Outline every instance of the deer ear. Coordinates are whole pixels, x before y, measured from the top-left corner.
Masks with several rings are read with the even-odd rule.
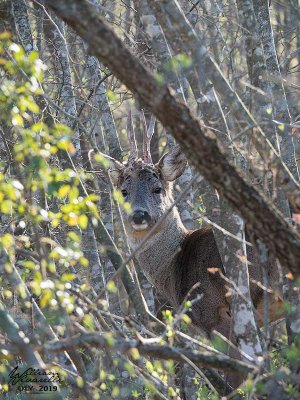
[[[177,144],[176,146],[161,158],[158,163],[158,167],[161,171],[163,178],[168,181],[173,181],[177,178],[182,175],[187,165],[187,161],[185,155],[181,152],[180,148]]]

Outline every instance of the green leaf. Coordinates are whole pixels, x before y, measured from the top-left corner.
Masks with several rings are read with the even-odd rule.
[[[21,115],[19,114],[15,114],[12,118],[12,124],[13,126],[17,126],[22,127],[23,125],[23,119]]]
[[[84,381],[82,377],[78,376],[76,380],[77,385],[80,389],[81,388],[84,386]]]
[[[71,281],[75,279],[76,277],[76,275],[72,273],[64,273],[61,277],[61,281],[64,282]]]
[[[191,319],[188,315],[184,314],[182,315],[182,319],[186,324],[190,324],[191,323]]]
[[[83,317],[83,324],[86,329],[91,330],[93,331],[95,327],[93,317],[89,314],[88,314]]]
[[[117,292],[117,288],[114,282],[115,281],[109,280],[107,283],[107,290],[111,293],[115,293]]]
[[[105,156],[100,153],[95,153],[94,156],[95,161],[100,163],[106,168],[110,167],[109,166],[109,161]]]
[[[23,97],[22,101],[23,105],[25,105],[29,111],[34,112],[32,113],[37,113],[39,112],[39,108],[37,104],[35,102],[32,97]]]
[[[118,95],[114,92],[111,90],[107,90],[107,95],[108,99],[112,102],[114,102],[118,101]]]
[[[89,262],[87,258],[83,257],[81,257],[79,258],[79,262],[83,267],[87,267],[89,266]]]
[[[37,51],[33,50],[34,51],[31,51],[28,57],[28,60],[33,63],[33,62],[37,60],[39,56],[39,53]]]
[[[4,200],[3,202],[2,200],[1,207],[1,212],[4,214],[10,214],[12,209],[12,202],[9,200]]]
[[[34,270],[36,266],[36,265],[33,261],[27,260],[23,260],[25,261],[21,261],[21,265],[22,265],[26,268],[30,270]]]

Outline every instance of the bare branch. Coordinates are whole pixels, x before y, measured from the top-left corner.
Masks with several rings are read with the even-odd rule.
[[[246,375],[250,373],[257,373],[259,370],[258,366],[233,359],[225,355],[218,355],[205,352],[200,352],[189,349],[179,349],[169,345],[164,345],[147,343],[147,340],[141,341],[130,339],[120,339],[116,337],[112,337],[111,333],[107,334],[102,334],[84,333],[59,341],[51,342],[46,345],[47,351],[58,352],[65,351],[72,346],[81,346],[87,344],[99,348],[113,351],[117,351],[124,354],[129,352],[133,349],[137,349],[140,354],[160,359],[172,360],[179,362],[186,362],[186,357],[199,367],[210,367],[232,372],[242,375]]]

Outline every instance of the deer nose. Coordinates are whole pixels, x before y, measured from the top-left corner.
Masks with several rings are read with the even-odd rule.
[[[138,225],[142,224],[147,223],[151,220],[150,216],[148,213],[148,212],[141,210],[137,210],[136,212],[135,210],[131,216],[131,220],[134,224]]]

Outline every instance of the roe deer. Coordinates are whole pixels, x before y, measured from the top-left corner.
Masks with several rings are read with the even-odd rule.
[[[177,310],[190,290],[198,283],[198,287],[191,293],[190,300],[201,294],[199,300],[194,303],[189,314],[193,324],[209,335],[214,329],[230,339],[231,324],[230,305],[226,296],[225,282],[218,273],[209,273],[208,269],[217,268],[224,272],[222,263],[214,237],[212,229],[199,229],[191,232],[185,228],[180,218],[178,211],[175,206],[168,215],[158,226],[154,231],[152,236],[137,250],[136,258],[143,272],[159,294],[167,300]],[[170,207],[173,203],[173,183],[184,171],[187,165],[187,161],[177,145],[161,158],[157,164],[152,163],[150,151],[150,142],[154,129],[155,121],[152,117],[148,130],[143,113],[144,129],[143,157],[139,159],[130,113],[127,123],[127,131],[131,152],[128,162],[122,163],[110,157],[109,173],[114,186],[121,191],[125,200],[131,204],[131,215],[124,214],[124,222],[130,245],[133,250],[137,249],[145,236]],[[249,270],[250,280],[262,282],[261,270],[250,248],[248,257],[253,264]],[[251,282],[251,294],[254,306],[258,309],[262,308],[263,290]],[[271,286],[278,280],[277,271],[269,262],[267,269]]]

